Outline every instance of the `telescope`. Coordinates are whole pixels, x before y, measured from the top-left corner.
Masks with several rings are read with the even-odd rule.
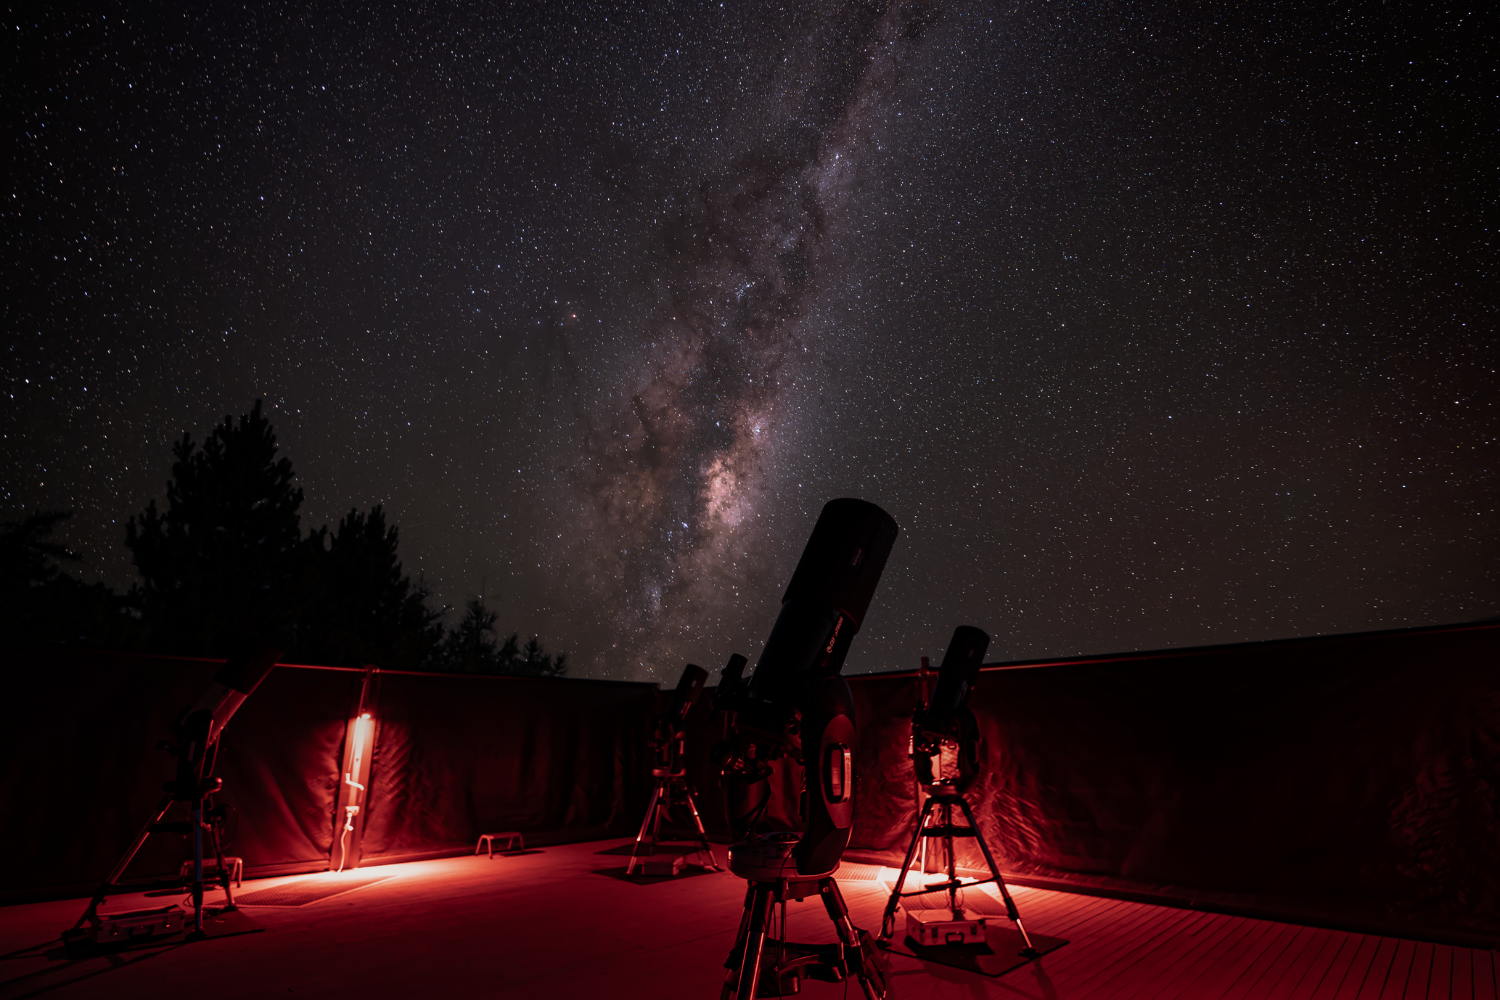
[[[683,764],[686,718],[700,695],[708,674],[700,667],[689,663],[685,668],[666,712],[656,720],[654,737],[647,743],[654,756],[652,775],[656,785],[626,868],[627,876],[633,874],[639,863],[645,875],[677,875],[683,865],[681,855],[661,863],[650,860],[661,840],[661,828],[673,805],[687,805],[694,823],[699,850],[707,855],[707,868],[720,871],[696,804],[696,793],[687,779]]]
[[[747,660],[736,654],[723,670],[714,704],[728,719],[728,736],[711,754],[722,775],[730,827],[736,841],[729,849],[730,871],[750,882],[739,932],[728,961],[722,997],[752,1000],[764,974],[775,979],[765,987],[775,995],[797,993],[801,977],[836,982],[858,977],[868,1000],[885,997],[885,979],[870,934],[854,927],[833,875],[849,842],[853,818],[857,730],[851,690],[839,672],[868,608],[900,529],[893,519],[873,503],[847,498],[830,501],[822,511],[782,599],[780,611],[750,679],[742,677]],[[805,768],[805,831],[756,833],[769,805],[771,772],[784,759],[798,760]],[[784,941],[786,901],[820,896],[840,938],[835,945],[809,945]],[[783,941],[768,938],[773,905],[781,906]]]
[[[190,937],[204,937],[204,831],[209,831],[218,867],[217,880],[227,894],[224,910],[235,910],[228,869],[223,859],[221,830],[227,811],[223,805],[213,807],[212,796],[223,789],[222,779],[212,776],[222,734],[227,723],[273,668],[282,653],[271,645],[263,645],[249,654],[230,657],[198,700],[180,712],[171,729],[173,741],[161,741],[156,747],[177,758],[176,777],[164,785],[164,794],[155,811],[96,892],[83,915],[63,936],[65,944],[109,944],[181,930],[182,910],[176,906],[100,916],[97,909],[110,894],[148,890],[145,895],[175,895],[186,889],[192,894],[195,927]],[[125,886],[119,882],[126,869],[152,833],[176,833],[191,836],[193,844],[191,878],[168,879],[143,886]],[[190,819],[178,822],[161,822],[173,803],[186,803]]]
[[[907,938],[919,946],[985,945],[988,934],[987,918],[966,913],[957,896],[964,889],[993,881],[1023,944],[1020,954],[1029,959],[1040,955],[1025,927],[987,843],[964,796],[978,776],[981,761],[979,728],[974,713],[968,706],[990,639],[984,631],[971,626],[957,627],[939,668],[938,682],[927,704],[919,704],[913,714],[910,755],[917,778],[929,796],[917,815],[916,828],[884,911],[878,944],[887,948],[896,928],[896,911],[902,899],[937,892],[949,894],[946,910],[907,910]],[[905,891],[906,879],[920,844],[928,838],[939,839],[943,850],[946,880],[917,890]],[[974,839],[991,873],[987,878],[965,882],[957,875],[954,837]],[[933,758],[939,756],[944,744],[956,745],[959,774],[952,778],[933,773]],[[954,824],[954,808],[960,810],[967,823]]]
[[[934,783],[933,757],[939,755],[944,742],[957,745],[959,774],[954,789],[961,794],[968,790],[978,776],[980,741],[977,720],[967,705],[978,677],[990,637],[980,629],[970,626],[959,626],[955,631],[939,668],[938,680],[932,696],[925,705],[919,705],[913,716],[911,757],[918,780],[928,787]]]
[[[700,696],[705,682],[708,676],[707,671],[693,664],[687,664],[676,688],[668,708],[658,721],[656,746],[661,749],[675,748],[675,753],[680,757],[682,749],[683,729],[687,715]]]

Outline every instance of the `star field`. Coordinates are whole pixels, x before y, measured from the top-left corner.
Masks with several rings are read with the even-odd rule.
[[[67,541],[87,559],[82,574],[129,586],[124,521],[165,490],[172,442],[262,398],[305,492],[304,528],[380,502],[400,527],[402,559],[450,606],[482,591],[503,625],[570,653],[574,674],[674,680],[686,659],[714,669],[735,650],[755,657],[810,526],[827,498],[858,495],[888,509],[903,529],[848,669],[891,670],[939,653],[958,623],[988,630],[992,659],[1143,649],[1465,620],[1500,614],[1496,505],[1495,57],[1467,8],[1281,6],[1150,10],[1132,4],[958,5],[384,6],[133,7],[7,15],[4,350],[0,355],[0,515],[73,508]]]

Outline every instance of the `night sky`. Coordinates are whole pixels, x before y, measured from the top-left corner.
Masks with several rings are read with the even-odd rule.
[[[263,400],[306,494],[304,529],[381,502],[401,529],[403,562],[451,606],[482,592],[503,626],[571,653],[574,675],[674,680],[688,658],[715,670],[732,651],[757,656],[813,520],[828,498],[858,496],[887,508],[903,529],[847,670],[910,668],[966,623],[992,634],[991,660],[1215,643],[1485,618],[1500,613],[1497,526],[1497,46],[1467,7],[1011,3],[760,5],[159,4],[7,13],[0,519],[39,509],[75,509],[66,539],[86,558],[81,575],[130,584],[124,521],[165,490],[172,442]]]

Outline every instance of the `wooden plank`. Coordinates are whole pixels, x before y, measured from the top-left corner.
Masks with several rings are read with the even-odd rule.
[[[1472,980],[1473,972],[1473,958],[1474,950],[1466,948],[1455,948],[1452,976],[1451,993],[1452,1000],[1473,1000],[1474,993]]]
[[[1127,935],[1123,935],[1101,956],[1104,960],[1093,968],[1072,977],[1067,981],[1070,988],[1092,994],[1096,989],[1104,988],[1126,976],[1143,960],[1149,960],[1160,942],[1170,939],[1177,928],[1192,916],[1191,911],[1168,911],[1155,907],[1146,907],[1138,916],[1139,923]]]
[[[1357,1000],[1361,997],[1372,995],[1366,991],[1373,982],[1377,991],[1384,981],[1385,976],[1395,955],[1398,940],[1392,938],[1382,937],[1376,940],[1376,947],[1370,956],[1370,960],[1361,967],[1357,962],[1336,995],[1336,1000]]]
[[[1197,929],[1212,922],[1211,915],[1201,911],[1182,911],[1186,918],[1175,921],[1169,926],[1164,924],[1154,939],[1144,942],[1132,955],[1117,962],[1112,969],[1109,981],[1089,991],[1091,997],[1124,999],[1156,985],[1185,951],[1190,952],[1197,944]]]
[[[1152,942],[1189,915],[1192,911],[1174,910],[1137,903],[1134,912],[1130,913],[1132,924],[1109,938],[1095,951],[1095,961],[1072,970],[1067,974],[1054,976],[1053,981],[1057,988],[1087,994],[1105,977],[1113,978],[1122,966],[1128,967],[1138,952],[1149,949]]]
[[[1030,907],[1021,912],[1022,920],[1028,923],[1028,930],[1035,921],[1043,933],[1055,936],[1071,937],[1073,929],[1099,919],[1127,904],[1123,901],[1097,897],[1071,896],[1061,893],[1050,894],[1064,898],[1046,902],[1050,905]]]
[[[1095,950],[1101,941],[1111,940],[1118,924],[1128,917],[1129,903],[1116,900],[1100,900],[1100,905],[1092,905],[1071,915],[1076,918],[1056,923],[1044,922],[1037,925],[1040,932],[1069,939],[1072,944],[1047,958],[1047,969],[1049,976],[1065,974],[1071,969],[1096,961]]]
[[[1417,942],[1410,971],[1402,993],[1396,996],[1396,1000],[1425,1000],[1429,995],[1429,987],[1433,973],[1435,945],[1429,942]]]
[[[1170,990],[1162,990],[1161,1000],[1184,998],[1192,1000],[1204,995],[1208,984],[1233,957],[1263,939],[1272,932],[1274,925],[1268,922],[1236,917],[1233,933],[1221,939],[1219,943],[1186,965]]]
[[[1298,926],[1291,940],[1270,961],[1262,964],[1254,974],[1247,973],[1224,994],[1224,1000],[1245,1000],[1252,995],[1263,996],[1268,988],[1284,974],[1286,970],[1298,961],[1306,950],[1316,950],[1315,944],[1329,933],[1316,928]]]
[[[1016,899],[1018,910],[1023,921],[1029,925],[1039,920],[1049,927],[1043,933],[1056,934],[1061,933],[1059,927],[1085,919],[1099,908],[1120,902],[1103,898],[1040,890],[1034,890],[1024,901],[1020,898]],[[982,892],[990,901],[1001,903],[998,893],[991,891],[992,886],[984,886],[968,892]]]
[[[1044,922],[1036,926],[1040,932],[1070,939],[1071,945],[1045,958],[1045,969],[1049,978],[1069,975],[1079,968],[1090,966],[1098,961],[1097,950],[1101,943],[1112,940],[1119,924],[1128,917],[1131,904],[1116,900],[1102,900],[1095,897],[1082,911],[1074,914],[1078,918],[1056,923]]]
[[[1451,1000],[1451,986],[1454,948],[1446,945],[1435,945],[1433,950],[1431,976],[1425,997],[1429,1000]],[[1417,994],[1412,994],[1413,1000],[1417,1000]]]
[[[1204,918],[1180,929],[1169,945],[1159,950],[1154,957],[1155,977],[1150,980],[1139,977],[1106,993],[1114,1000],[1132,1000],[1144,994],[1156,998],[1179,975],[1194,956],[1202,953],[1230,931],[1236,924],[1236,918],[1221,914],[1204,914]]]
[[[1196,976],[1220,954],[1229,949],[1255,929],[1252,923],[1242,918],[1216,914],[1215,920],[1203,930],[1193,948],[1181,957],[1164,977],[1147,995],[1154,1000],[1176,996],[1178,992],[1188,987]]]
[[[1344,987],[1345,982],[1352,980],[1351,995],[1357,992],[1366,971],[1382,939],[1376,936],[1360,935],[1355,949],[1349,952],[1347,958],[1335,963],[1313,996],[1317,999],[1338,997]]]
[[[1473,1000],[1496,1000],[1500,991],[1497,987],[1497,974],[1494,951],[1471,949],[1473,968]]]
[[[1402,1000],[1416,955],[1416,942],[1408,940],[1398,940],[1392,961],[1382,981],[1374,983],[1369,983],[1361,995],[1372,1000]]]
[[[1357,948],[1361,936],[1344,932],[1330,932],[1330,937],[1320,952],[1306,967],[1287,979],[1285,992],[1281,996],[1287,1000],[1310,1000],[1341,957],[1346,963]]]
[[[1268,921],[1240,918],[1244,925],[1244,933],[1194,964],[1191,976],[1185,978],[1171,996],[1193,998],[1218,995],[1233,979],[1246,956],[1250,956],[1251,960],[1268,946],[1285,926]]]
[[[1233,961],[1223,964],[1217,975],[1208,980],[1205,984],[1202,994],[1216,997],[1221,996],[1243,977],[1248,974],[1253,976],[1257,967],[1271,962],[1295,935],[1297,928],[1286,924],[1272,924],[1270,933],[1232,957]]]

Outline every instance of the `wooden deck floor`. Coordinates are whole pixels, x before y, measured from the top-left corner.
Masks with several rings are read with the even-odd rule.
[[[1459,1000],[1497,998],[1497,962],[1493,952],[1063,893],[1019,889],[1015,895],[1027,926],[1073,942],[1035,965],[1006,975],[1006,994],[1096,1000],[1166,1000],[1209,997],[1231,1000]],[[928,991],[913,996],[949,995]]]
[[[556,847],[521,857],[456,858],[387,867],[393,878],[298,908],[247,907],[245,912],[267,928],[264,933],[163,947],[81,962],[69,961],[45,942],[77,917],[81,901],[0,907],[0,998],[154,998],[203,988],[216,1000],[259,997],[715,997],[740,913],[745,883],[724,873],[638,885],[610,874],[624,865],[614,842]],[[1188,998],[1323,1000],[1498,1000],[1494,953],[1021,887],[1014,894],[1029,929],[1071,941],[1042,959],[994,979],[896,954],[890,956],[893,999],[1006,997],[1045,1000]],[[856,924],[876,929],[888,889],[881,881],[842,881]],[[794,939],[832,940],[832,930],[818,902],[792,906],[789,931]],[[842,985],[810,983],[802,996],[830,1000],[847,996]],[[245,885],[246,891],[292,881],[290,877]]]

